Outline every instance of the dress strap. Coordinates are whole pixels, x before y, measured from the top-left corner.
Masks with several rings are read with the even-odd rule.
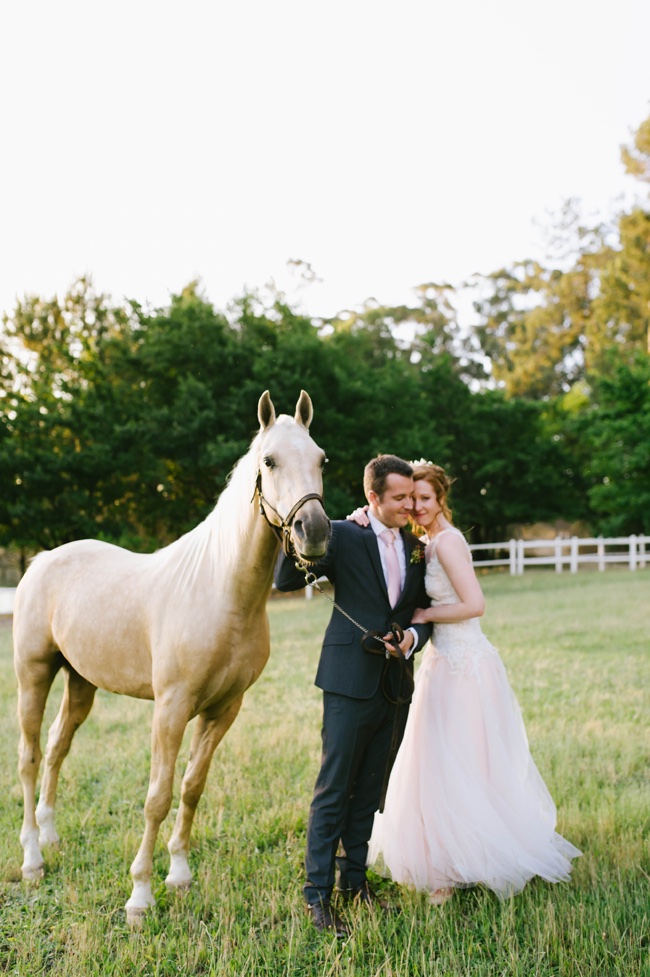
[[[427,549],[430,554],[434,554],[436,550],[437,542],[441,536],[447,533],[452,533],[458,535],[462,539],[466,546],[468,545],[464,535],[460,530],[453,526],[442,530],[430,539],[427,545]]]
[[[451,532],[459,533],[462,537],[462,533],[454,527],[449,527],[442,530],[436,534],[430,539],[430,543],[435,545],[437,541],[443,534]]]

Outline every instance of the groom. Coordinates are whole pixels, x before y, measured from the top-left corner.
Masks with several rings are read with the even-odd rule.
[[[385,909],[369,886],[366,876],[366,860],[374,815],[379,806],[385,771],[391,750],[397,706],[387,698],[400,682],[400,661],[394,647],[388,660],[385,654],[370,654],[361,647],[362,630],[335,607],[324,637],[315,683],[323,692],[322,757],[310,810],[307,838],[305,899],[312,922],[319,931],[334,930],[339,938],[347,935],[346,927],[331,905],[337,862],[339,871],[338,890],[342,898]],[[318,576],[326,575],[333,584],[335,603],[365,629],[387,636],[393,622],[406,629],[400,647],[412,675],[412,653],[426,643],[432,630],[428,625],[409,626],[415,608],[429,606],[424,586],[423,548],[414,535],[405,530],[413,505],[412,466],[394,455],[380,455],[365,466],[364,481],[370,525],[363,527],[352,521],[334,521],[328,550],[322,561],[310,568]],[[305,585],[304,577],[283,553],[276,566],[275,585],[281,591],[295,590]],[[399,707],[396,736],[401,740],[409,704]]]

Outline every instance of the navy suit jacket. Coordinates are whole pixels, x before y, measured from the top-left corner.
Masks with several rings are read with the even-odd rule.
[[[318,576],[326,576],[333,584],[335,602],[368,631],[389,632],[391,623],[396,622],[403,628],[410,626],[415,607],[429,607],[430,602],[424,587],[425,564],[423,546],[410,531],[401,530],[405,548],[406,573],[403,591],[395,607],[391,608],[380,557],[377,538],[371,526],[362,527],[352,521],[341,520],[332,522],[332,533],[326,556],[309,569]],[[334,607],[324,638],[315,683],[322,690],[360,699],[370,698],[377,691],[385,666],[393,673],[393,681],[397,680],[401,662],[393,658],[387,663],[385,656],[367,653],[361,646],[362,632]],[[297,590],[305,586],[305,577],[282,552],[275,569],[275,585],[281,591]],[[418,651],[422,648],[431,635],[431,624],[413,625],[418,634]],[[419,548],[423,556],[411,563],[413,552]],[[412,673],[413,661],[412,655],[406,665]]]

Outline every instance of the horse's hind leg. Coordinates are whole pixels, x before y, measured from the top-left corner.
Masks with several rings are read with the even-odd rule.
[[[65,689],[58,714],[49,731],[44,763],[39,801],[36,811],[36,821],[40,830],[39,841],[41,845],[58,843],[59,839],[55,826],[54,813],[56,793],[61,766],[69,751],[74,734],[87,717],[93,705],[96,688],[67,664],[65,664]]]
[[[181,787],[181,800],[172,835],[168,844],[168,848],[171,858],[170,871],[165,881],[169,888],[185,888],[189,886],[192,878],[188,860],[191,829],[196,809],[204,788],[212,757],[216,748],[236,717],[242,704],[243,696],[231,703],[225,712],[215,718],[207,718],[204,714],[198,717],[190,748],[190,756]]]
[[[18,751],[18,769],[23,791],[24,811],[20,839],[24,854],[22,869],[23,878],[29,881],[43,876],[43,860],[39,845],[39,832],[35,816],[36,783],[42,755],[40,744],[40,734],[47,696],[60,664],[55,657],[37,662],[26,662],[21,659],[16,645],[15,667],[18,680],[18,717],[20,732]]]

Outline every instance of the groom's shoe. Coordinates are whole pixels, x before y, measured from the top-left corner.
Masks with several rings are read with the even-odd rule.
[[[345,939],[348,935],[348,930],[344,922],[332,908],[329,902],[319,902],[315,903],[308,903],[306,906],[307,912],[315,928],[320,932],[325,932],[330,931],[335,934],[338,939]]]
[[[350,902],[354,905],[382,911],[392,911],[392,908],[386,900],[380,898],[374,891],[369,884],[367,880],[365,880],[357,886],[350,888],[337,890],[339,897],[345,902]]]

